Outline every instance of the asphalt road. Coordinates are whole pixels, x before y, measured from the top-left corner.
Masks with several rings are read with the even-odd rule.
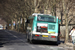
[[[52,42],[42,41],[37,41],[33,44],[29,44],[31,43],[27,42],[26,37],[27,36],[23,33],[16,32],[14,31],[4,30],[0,30],[0,50],[69,50],[67,49],[71,50],[69,48],[65,47],[65,48],[57,46],[61,43],[62,42],[64,41],[59,41],[59,44],[57,45],[56,44]]]

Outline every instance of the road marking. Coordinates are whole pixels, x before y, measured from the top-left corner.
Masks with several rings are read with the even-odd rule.
[[[13,36],[13,37],[18,38],[18,37],[7,31],[4,32],[6,32]]]
[[[18,39],[23,42],[25,42],[25,41],[21,39],[9,32],[5,30],[5,32],[9,33],[9,34]]]

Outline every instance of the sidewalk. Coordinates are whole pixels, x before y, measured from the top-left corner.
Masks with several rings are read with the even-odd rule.
[[[68,50],[75,50],[75,44],[74,46],[70,40],[69,42],[65,44],[66,43],[61,43],[57,46],[65,48]]]
[[[71,40],[68,40],[68,41],[65,45],[64,41],[65,39],[64,38],[60,38],[60,42],[61,41],[59,45],[57,46],[62,47],[65,49],[70,50],[75,50],[75,45],[73,45]]]

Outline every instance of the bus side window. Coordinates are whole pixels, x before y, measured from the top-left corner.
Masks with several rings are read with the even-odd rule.
[[[31,20],[27,19],[26,23],[30,23],[30,21]]]
[[[32,30],[33,19],[30,19],[27,24],[29,25],[27,25],[28,29],[28,30]]]

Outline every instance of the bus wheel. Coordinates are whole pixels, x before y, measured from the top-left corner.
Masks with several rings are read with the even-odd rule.
[[[29,39],[27,35],[27,42],[31,41]]]
[[[57,41],[55,43],[57,46],[59,42]]]
[[[30,40],[30,44],[34,44],[36,42],[34,40]]]
[[[33,44],[33,41],[32,40],[28,41],[31,43],[29,44]]]
[[[29,42],[29,39],[27,39],[27,42]]]

